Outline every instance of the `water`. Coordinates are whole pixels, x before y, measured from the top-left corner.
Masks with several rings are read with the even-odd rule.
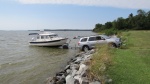
[[[0,84],[45,84],[46,82],[46,78],[51,77],[49,76],[54,76],[55,73],[63,69],[66,64],[66,62],[78,52],[78,50],[70,49],[66,50],[66,49],[53,48],[47,47],[32,47],[28,45],[28,41],[30,37],[28,35],[30,32],[35,33],[32,31],[0,31]],[[78,35],[83,36],[91,35],[95,34],[90,31],[53,31],[53,32],[58,34],[61,36],[70,38],[71,40],[70,46],[76,46],[78,41],[78,39],[73,39],[73,37]]]

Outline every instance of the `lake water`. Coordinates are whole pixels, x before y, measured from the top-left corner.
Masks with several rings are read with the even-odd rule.
[[[0,31],[0,84],[44,84],[46,83],[46,79],[51,76],[54,76],[55,73],[63,69],[64,69],[65,66],[67,62],[71,58],[77,53],[80,51],[73,49],[62,49],[58,48],[42,47],[32,47],[28,45],[29,38],[31,38],[27,35],[32,32],[32,33],[36,33],[33,31]],[[74,36],[87,36],[96,34],[90,31],[51,31],[55,33],[56,33],[60,36],[67,37],[71,39],[71,41],[70,46],[75,47],[73,46],[77,45],[78,39],[73,39]]]

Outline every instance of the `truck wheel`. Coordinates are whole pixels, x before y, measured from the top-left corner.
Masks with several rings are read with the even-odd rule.
[[[90,49],[89,48],[88,46],[83,46],[83,49],[81,49],[85,52],[86,52]]]
[[[115,43],[109,43],[108,45],[110,46],[108,47],[115,48],[117,47]]]

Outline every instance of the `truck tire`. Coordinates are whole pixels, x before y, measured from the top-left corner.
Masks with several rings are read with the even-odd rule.
[[[90,49],[89,48],[86,44],[85,47],[84,45],[82,49],[85,53],[86,52]]]
[[[114,43],[110,43],[108,44],[110,48],[117,48],[116,44]]]

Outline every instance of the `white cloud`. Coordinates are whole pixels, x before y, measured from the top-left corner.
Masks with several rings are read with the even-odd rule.
[[[113,7],[122,8],[126,8],[141,9],[150,9],[150,0],[15,0],[18,1],[21,3],[26,4],[70,4],[79,5],[94,6],[104,6]]]

